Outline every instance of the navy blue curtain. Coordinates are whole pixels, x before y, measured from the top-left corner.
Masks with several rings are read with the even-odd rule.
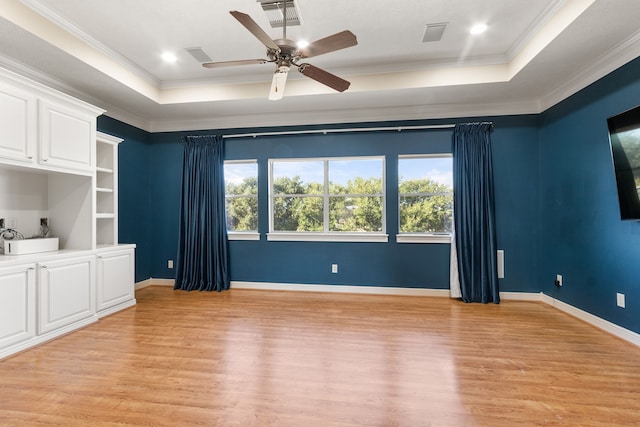
[[[229,289],[229,270],[225,207],[224,180],[223,140],[221,136],[187,136],[184,141],[181,202],[180,213],[179,240],[175,284],[173,289],[208,291],[220,291]]]
[[[500,302],[496,262],[496,238],[492,160],[490,134],[492,126],[489,122],[488,123],[460,124],[454,128],[452,147],[454,183],[454,221],[460,285],[463,301],[467,302],[496,303]]]

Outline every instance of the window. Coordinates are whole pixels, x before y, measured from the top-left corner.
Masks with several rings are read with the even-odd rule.
[[[399,234],[397,242],[449,242],[452,225],[453,201],[453,184],[452,157],[448,155],[432,155],[430,156],[400,156],[398,162]]]
[[[254,160],[245,160],[241,161],[225,161],[224,167],[225,185],[225,194],[227,225],[227,230],[231,239],[238,239],[247,238],[252,239],[259,238],[258,231],[258,174],[257,162]]]
[[[385,229],[384,188],[384,157],[357,157],[353,158],[308,159],[279,159],[270,161],[270,240],[319,240],[366,241],[377,240],[386,241]]]

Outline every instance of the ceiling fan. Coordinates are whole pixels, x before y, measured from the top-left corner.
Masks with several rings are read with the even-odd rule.
[[[249,15],[236,11],[229,12],[235,18],[262,43],[267,47],[267,59],[255,59],[217,62],[210,62],[202,64],[205,68],[215,68],[231,66],[272,63],[276,65],[269,96],[269,100],[277,100],[283,98],[288,72],[292,67],[296,67],[300,73],[341,93],[350,87],[350,82],[311,64],[298,62],[304,59],[350,47],[357,45],[357,37],[350,31],[346,30],[313,42],[303,48],[299,48],[296,42],[288,39],[286,34],[287,12],[287,0],[284,4],[283,34],[282,39],[272,40],[269,36]]]

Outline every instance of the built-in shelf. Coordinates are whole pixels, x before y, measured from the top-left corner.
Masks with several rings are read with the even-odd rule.
[[[96,157],[96,184],[95,188],[96,206],[96,222],[95,226],[96,232],[96,244],[97,246],[118,244],[118,222],[117,213],[118,209],[117,202],[118,198],[117,189],[117,155],[118,145],[122,139],[98,132],[97,134]]]

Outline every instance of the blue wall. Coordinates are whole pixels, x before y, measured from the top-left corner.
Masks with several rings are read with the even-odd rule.
[[[498,247],[505,250],[505,278],[500,280],[501,291],[544,292],[579,308],[639,333],[640,319],[637,315],[640,296],[640,222],[620,220],[605,119],[640,104],[640,59],[637,59],[540,115],[489,117],[454,120],[383,123],[363,123],[349,126],[410,125],[490,120],[494,122],[492,137],[495,175]],[[260,169],[260,241],[230,241],[232,280],[289,283],[306,283],[448,288],[449,244],[397,244],[394,237],[397,230],[396,194],[397,156],[401,154],[449,152],[451,130],[434,131],[316,135],[231,139],[226,142],[226,159],[258,158]],[[349,155],[385,155],[387,159],[387,232],[391,235],[388,243],[267,242],[267,159],[281,157],[345,156]],[[150,278],[172,278],[174,271],[167,269],[167,260],[176,256],[182,153],[181,139],[184,135],[241,133],[273,130],[310,129],[314,126],[271,129],[247,129],[160,133],[150,134],[107,117],[100,117],[98,124],[100,130],[126,139],[120,148],[120,241],[138,244],[136,280]],[[616,308],[616,291],[626,294],[627,309]],[[564,276],[564,286],[557,290],[552,283],[558,273]],[[330,274],[330,263],[340,263],[340,274]]]
[[[397,156],[403,154],[450,152],[452,130],[442,130],[289,136],[229,139],[225,143],[225,159],[257,159],[259,166],[259,221],[260,241],[230,241],[231,278],[235,281],[412,287],[442,289],[449,287],[449,244],[397,244],[394,237],[398,230],[397,193]],[[265,235],[268,230],[268,158],[350,156],[386,155],[387,177],[387,231],[390,243],[284,242],[268,242]],[[498,218],[498,244],[506,252],[507,276],[501,282],[504,291],[539,291],[537,280],[537,237],[539,221],[537,206],[538,157],[537,116],[519,116],[460,120],[493,120],[494,126],[493,138]],[[150,177],[150,230],[149,243],[152,248],[149,273],[152,277],[173,278],[173,270],[167,269],[167,259],[176,259],[182,150],[181,137],[190,134],[231,133],[225,130],[208,131],[159,133],[150,135],[149,169]],[[430,124],[434,122],[418,122],[357,124],[363,126]],[[339,263],[339,274],[330,273],[331,263]],[[254,129],[240,129],[233,132],[240,133],[258,131]]]
[[[540,203],[541,221],[540,246],[540,287],[542,291],[572,305],[636,332],[640,332],[640,318],[638,312],[640,301],[640,221],[620,221],[615,181],[608,138],[606,119],[640,104],[640,60],[637,59],[542,114],[540,118]],[[626,309],[616,307],[616,291],[626,295]],[[557,291],[552,284],[556,274],[563,274],[564,286]]]
[[[144,280],[150,277],[149,265],[151,258],[151,247],[149,243],[149,208],[150,202],[148,190],[149,184],[149,133],[106,116],[99,116],[97,130],[125,139],[119,146],[119,160],[118,164],[119,174],[118,186],[119,190],[119,207],[118,212],[119,228],[119,243],[133,243],[137,244],[136,253],[136,281]]]

